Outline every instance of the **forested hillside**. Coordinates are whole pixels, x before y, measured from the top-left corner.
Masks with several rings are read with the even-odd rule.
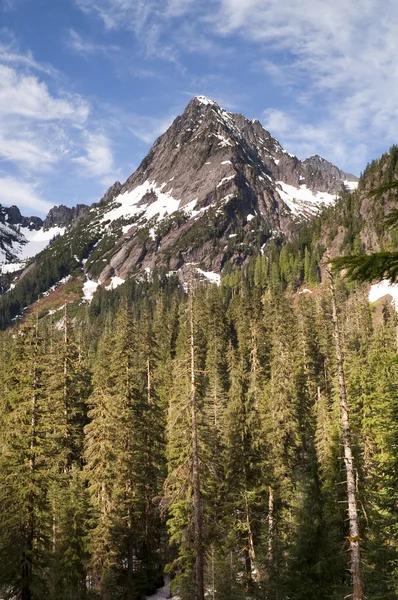
[[[398,405],[397,312],[388,303],[376,312],[368,300],[368,287],[345,281],[336,275],[333,287],[327,273],[327,260],[336,255],[396,246],[396,232],[387,230],[382,220],[396,205],[396,189],[374,197],[368,192],[395,179],[398,154],[395,147],[366,169],[356,192],[345,194],[315,220],[295,223],[289,236],[272,236],[258,251],[248,245],[243,265],[225,262],[220,287],[199,279],[201,263],[186,265],[187,280],[162,269],[132,277],[114,291],[99,287],[89,305],[80,298],[82,260],[92,251],[95,240],[77,234],[66,243],[62,237],[35,259],[39,269],[28,271],[15,289],[2,297],[1,327],[6,327],[17,309],[69,274],[56,293],[57,301],[37,302],[0,337],[0,597],[27,600],[141,600],[161,586],[165,576],[171,577],[173,592],[183,600],[293,600],[339,600],[352,594],[352,570],[361,585],[354,598],[393,600],[398,595],[398,483],[397,479]],[[244,230],[238,230],[236,243],[244,244]]]
[[[174,277],[164,282],[127,283],[113,293],[100,293],[84,314],[66,312],[54,322],[31,315],[20,328],[1,334],[0,474],[0,586],[4,597],[30,599],[140,599],[161,585],[164,571],[172,576],[172,588],[184,600],[195,598],[195,558],[198,554],[197,524],[201,528],[205,597],[225,599],[341,599],[351,593],[346,477],[343,459],[338,377],[329,286],[318,286],[312,293],[292,294],[290,285],[284,292],[277,276],[270,277],[266,257],[259,257],[245,268],[225,277],[220,288],[191,281],[189,298]],[[365,288],[350,289],[336,281],[339,325],[343,344],[362,551],[362,570],[367,598],[397,598],[397,519],[398,369],[395,312],[385,305],[381,322],[375,328]],[[196,477],[191,476],[195,437],[198,458]]]

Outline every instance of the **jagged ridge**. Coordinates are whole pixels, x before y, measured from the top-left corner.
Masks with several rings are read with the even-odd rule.
[[[332,203],[345,184],[354,182],[355,178],[318,156],[302,161],[285,151],[276,139],[255,120],[248,120],[242,115],[227,112],[216,103],[204,97],[198,97],[191,100],[183,114],[175,120],[166,133],[158,138],[137,170],[123,184],[116,182],[98,203],[89,208],[83,205],[70,209],[61,206],[52,209],[42,226],[42,231],[51,231],[56,226],[62,231],[71,224],[63,242],[72,246],[76,237],[86,240],[93,249],[84,267],[91,276],[106,282],[113,278],[124,279],[142,269],[180,270],[186,262],[196,262],[207,271],[220,272],[226,262],[243,263],[250,254],[256,253],[269,238],[282,235],[289,237],[296,218],[312,217],[323,204]]]

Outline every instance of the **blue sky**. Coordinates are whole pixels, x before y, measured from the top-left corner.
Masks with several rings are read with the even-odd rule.
[[[115,180],[123,181],[134,171],[152,143],[184,109],[192,95],[205,95],[219,102],[226,109],[259,119],[287,150],[302,158],[318,153],[344,169],[359,174],[369,160],[377,157],[398,141],[398,11],[394,0],[201,0],[0,0],[0,204],[18,204],[25,214],[45,214],[52,205],[96,202]]]

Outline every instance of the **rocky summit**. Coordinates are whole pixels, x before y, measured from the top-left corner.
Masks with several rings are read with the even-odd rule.
[[[289,236],[297,220],[313,218],[324,205],[331,204],[342,190],[355,188],[358,180],[355,176],[345,173],[321,157],[314,156],[302,161],[285,150],[257,120],[249,120],[242,115],[228,112],[210,99],[200,96],[191,100],[182,116],[177,117],[166,133],[158,138],[137,170],[123,184],[116,182],[106,193],[100,202],[89,208],[81,204],[74,208],[54,207],[44,222],[30,221],[29,225],[40,239],[51,234],[64,234],[63,243],[72,246],[77,237],[89,240],[90,251],[84,262],[84,269],[89,276],[104,283],[116,278],[120,281],[142,270],[162,269],[183,272],[184,265],[194,261],[206,272],[220,272],[227,262],[241,264],[250,255],[258,251],[272,237]],[[7,253],[6,260],[14,259],[12,253]],[[8,219],[8,227],[16,228]]]
[[[53,207],[49,212],[45,220],[35,216],[26,217],[22,215],[18,207],[14,205],[8,208],[0,205],[0,273],[17,270],[23,267],[28,260],[32,258],[48,246],[51,241],[59,235],[63,235],[68,227],[74,224],[88,212],[89,207],[81,204],[71,208],[62,205]]]

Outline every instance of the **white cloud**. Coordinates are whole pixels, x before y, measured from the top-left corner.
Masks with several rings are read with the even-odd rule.
[[[68,32],[67,46],[75,53],[87,57],[96,54],[100,54],[108,58],[110,58],[120,52],[120,48],[113,44],[108,45],[96,43],[90,40],[82,38],[75,30],[71,29]]]
[[[165,132],[175,119],[178,114],[167,114],[163,116],[155,117],[124,111],[112,105],[105,105],[103,109],[106,115],[106,120],[108,131],[112,131],[113,137],[121,138],[127,134],[129,136],[131,135],[146,144],[150,144],[154,142],[157,137]]]
[[[366,160],[366,145],[362,142],[352,140],[349,135],[342,133],[342,136],[336,136],[335,123],[327,119],[316,125],[303,121],[299,114],[294,114],[275,109],[267,109],[264,113],[263,125],[275,137],[283,142],[285,149],[296,154],[299,158],[304,159],[315,154],[319,154],[341,167],[348,163],[352,165],[357,175],[362,170]]]
[[[22,132],[19,132],[0,124],[0,157],[4,160],[12,162],[29,170],[38,171],[45,171],[56,162],[57,158],[50,144],[46,145],[45,140],[39,138],[31,131],[26,130]]]
[[[0,65],[0,158],[30,172],[44,171],[55,165],[60,159],[69,153],[68,147],[74,146],[72,140],[86,122],[90,109],[89,104],[78,96],[74,96],[63,93],[57,96],[51,94],[47,85],[35,76],[5,65]]]
[[[198,3],[197,0],[75,0],[76,5],[87,14],[92,14],[101,19],[106,27],[110,29],[118,27],[139,29],[148,23],[153,16],[158,20],[170,18],[179,17],[185,14],[194,6]]]
[[[239,34],[261,45],[259,60],[263,59],[267,72],[275,77],[278,83],[294,87],[297,94],[297,110],[302,103],[302,114],[295,114],[295,123],[300,122],[304,144],[311,132],[305,120],[309,109],[314,108],[323,112],[320,129],[314,126],[312,134],[316,137],[323,129],[334,138],[344,139],[345,147],[370,146],[375,139],[385,140],[386,145],[393,142],[398,137],[398,112],[396,108],[398,88],[398,64],[396,58],[398,54],[398,13],[395,0],[384,0],[382,10],[378,0],[368,0],[362,3],[343,0],[325,0],[320,7],[319,0],[290,0],[284,3],[277,0],[219,0],[219,10],[212,20],[213,27],[222,36]],[[313,120],[318,117],[314,114],[309,116]],[[274,114],[273,119],[281,117]]]
[[[172,123],[176,116],[177,115],[160,118],[158,118],[143,116],[139,117],[133,115],[130,119],[129,130],[134,136],[143,142],[148,144],[154,142],[156,138],[164,133]]]
[[[109,139],[102,133],[86,133],[85,138],[86,142],[85,146],[85,155],[74,158],[73,161],[74,162],[82,167],[82,171],[86,176],[93,177],[98,177],[107,184],[109,181],[109,177],[114,169],[114,161]]]
[[[395,0],[384,0],[381,12],[380,0],[351,1],[341,0],[326,0],[320,5],[319,0],[211,0],[92,0],[75,0],[82,10],[100,18],[107,29],[130,29],[138,37],[148,56],[171,60],[179,65],[179,51],[202,53],[219,56],[219,50],[226,52],[230,42],[236,50],[236,36],[240,35],[244,41],[246,50],[251,45],[255,52],[248,52],[248,68],[254,70],[262,66],[263,72],[273,79],[279,90],[289,92],[289,105],[302,110],[295,115],[304,126],[309,121],[316,123],[322,109],[322,129],[326,122],[333,123],[335,136],[351,136],[355,144],[371,144],[371,140],[384,140],[386,145],[395,141],[398,135],[398,112],[396,108],[398,88],[398,13]]]
[[[102,20],[106,28],[111,29],[121,26],[128,28],[135,28],[143,26],[155,7],[156,0],[75,0],[78,7],[86,13],[95,15]]]
[[[31,51],[28,51],[24,53],[20,51],[17,41],[13,33],[8,28],[2,28],[0,31],[0,63],[10,64],[14,64],[45,73],[48,75],[56,75],[56,70],[49,65],[39,63],[35,60]]]
[[[178,69],[183,70],[178,59],[178,53],[173,44],[163,42],[163,36],[171,21],[184,15],[198,4],[197,0],[75,0],[76,5],[85,13],[99,18],[103,23],[106,29],[110,30],[119,28],[132,31],[138,37],[147,57],[155,58],[174,63]]]
[[[31,214],[38,214],[36,213],[46,214],[52,208],[53,204],[43,199],[37,191],[35,186],[29,183],[21,181],[13,177],[8,176],[4,177],[0,177],[0,204],[3,204],[7,206],[16,205],[23,211],[29,212]]]
[[[0,118],[7,118],[14,115],[42,121],[61,120],[70,120],[77,124],[83,124],[89,113],[89,104],[77,96],[55,98],[50,93],[46,84],[39,81],[36,77],[19,72],[7,66],[0,65]]]

